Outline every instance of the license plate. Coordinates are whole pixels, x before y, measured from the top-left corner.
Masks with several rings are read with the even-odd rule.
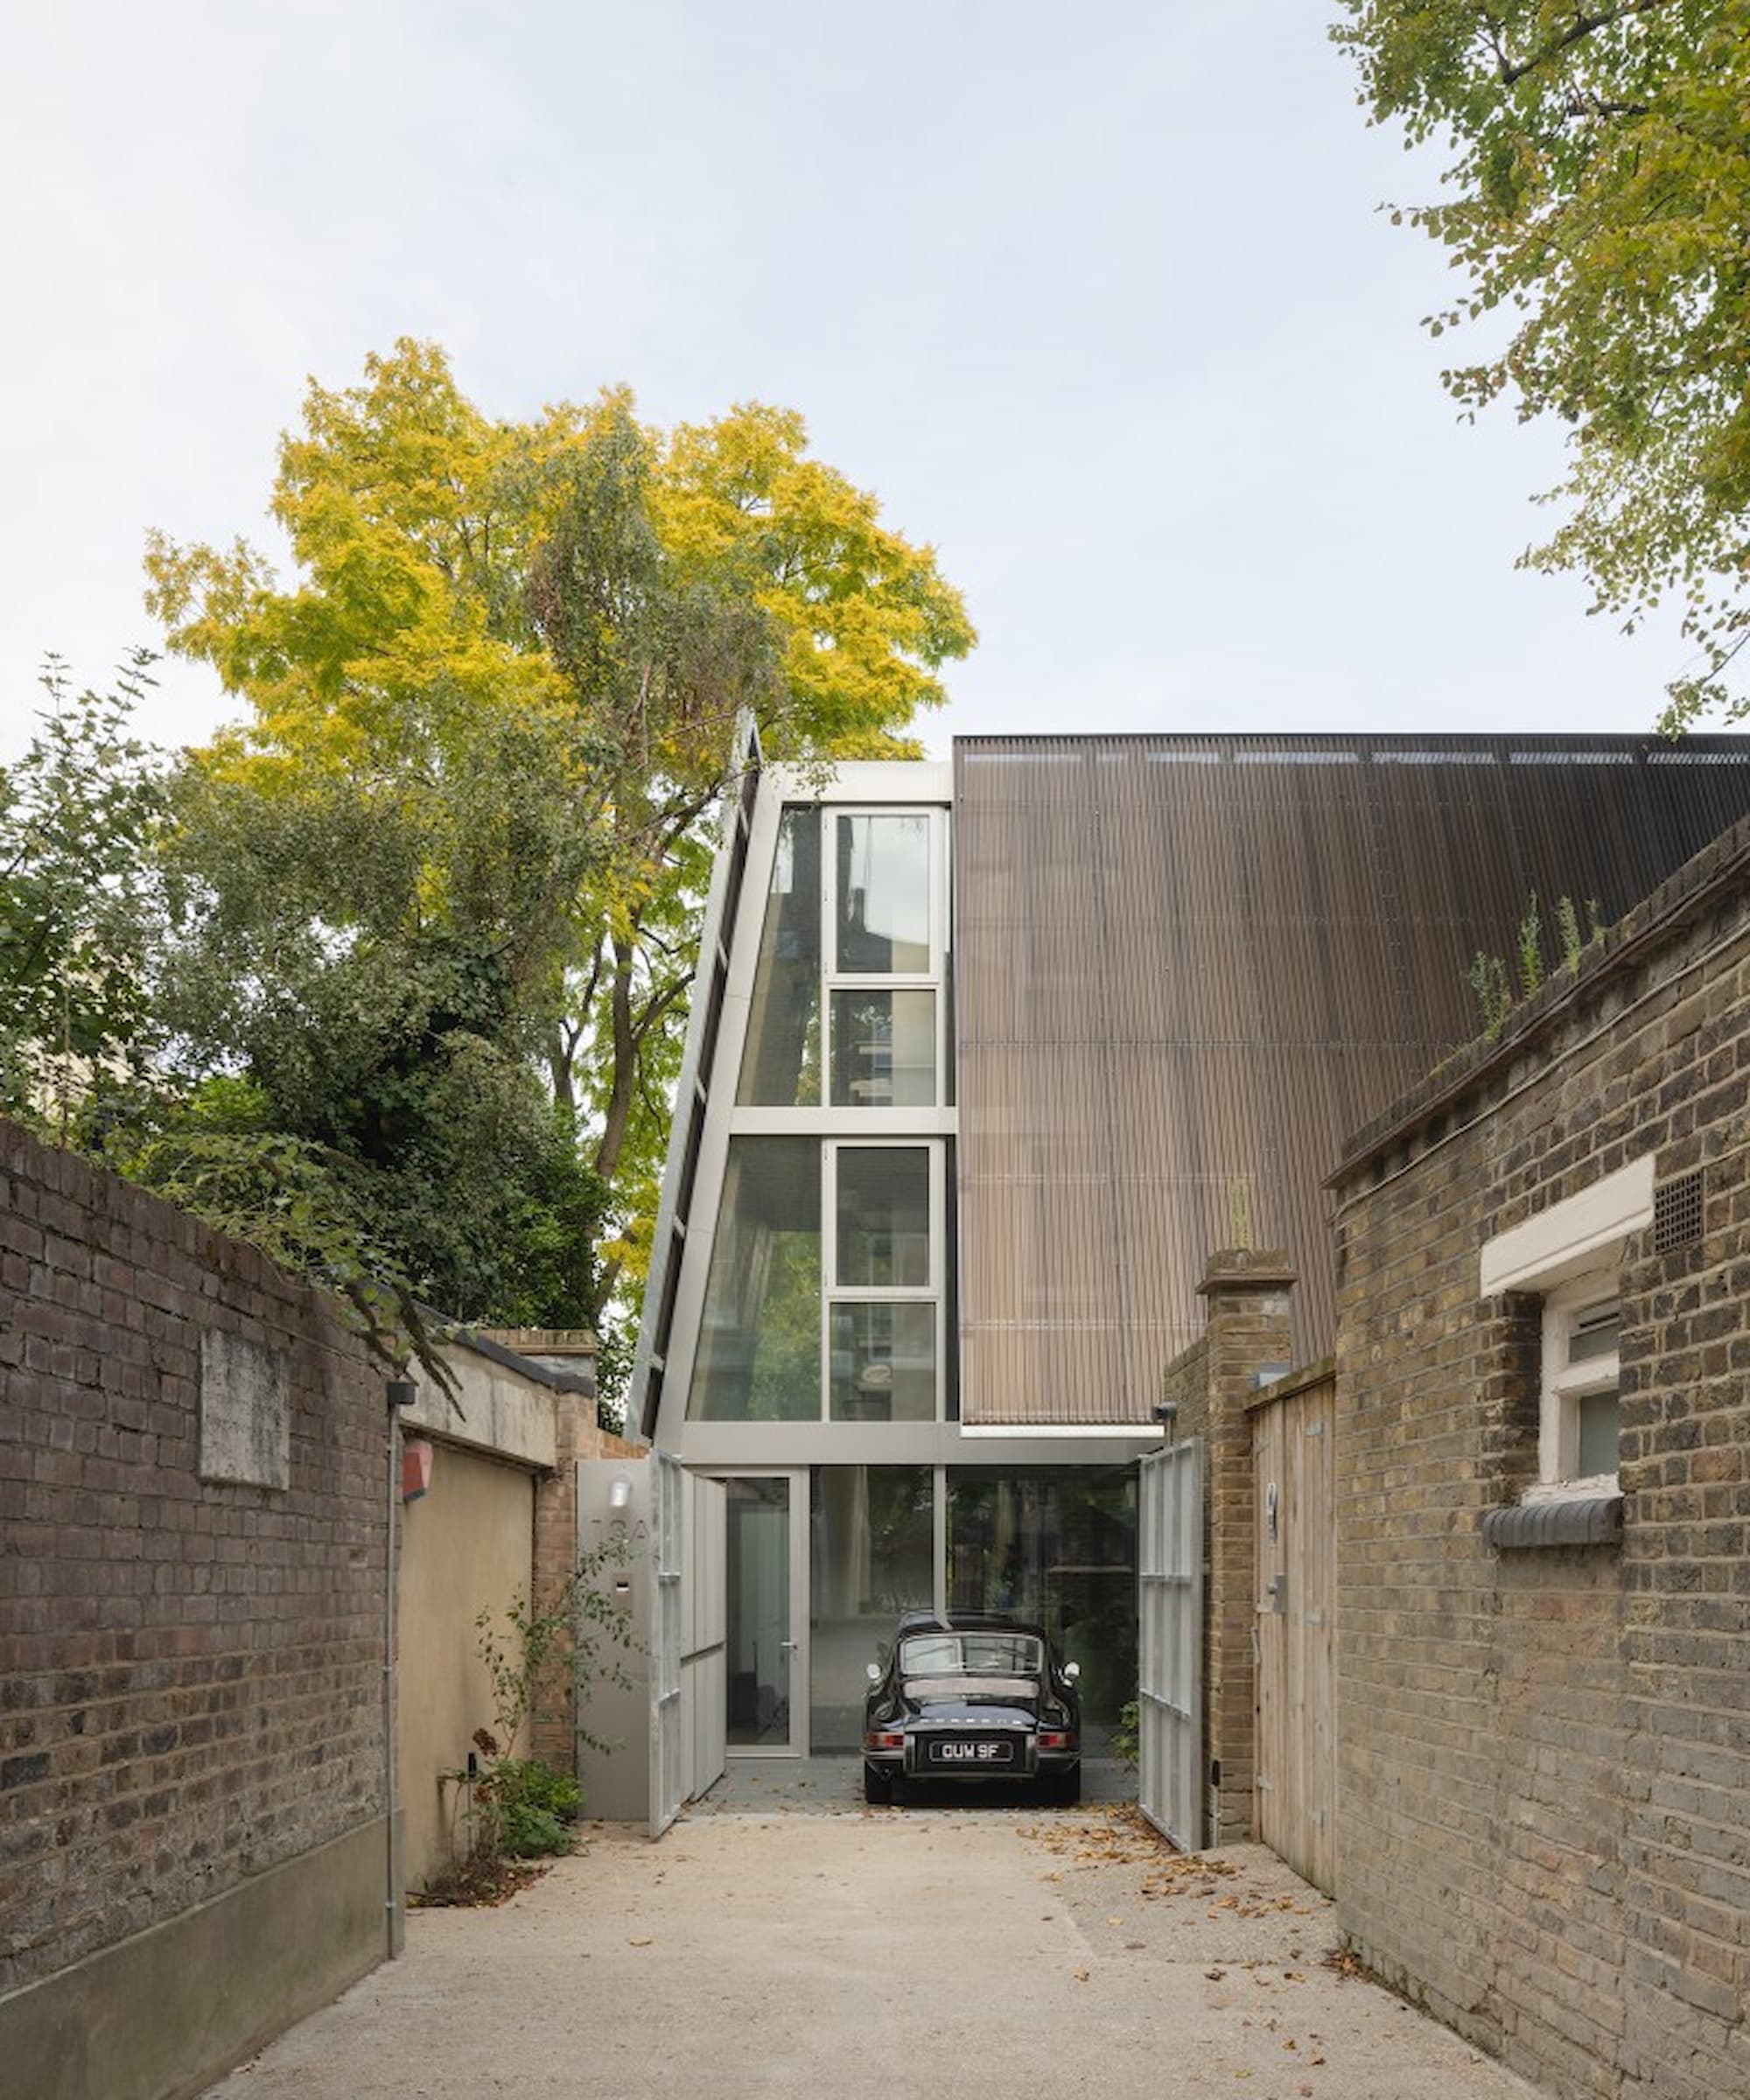
[[[1005,1741],[948,1740],[932,1743],[929,1747],[930,1761],[942,1763],[1000,1764],[1012,1761],[1013,1745]]]

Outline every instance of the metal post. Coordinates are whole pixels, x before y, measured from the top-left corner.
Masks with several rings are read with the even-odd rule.
[[[384,1656],[382,1671],[386,1859],[386,1933],[388,1958],[396,1958],[403,1951],[405,1917],[402,1851],[398,1822],[396,1712],[396,1527],[401,1490],[401,1409],[412,1405],[417,1396],[414,1382],[402,1378],[387,1382],[385,1601]]]

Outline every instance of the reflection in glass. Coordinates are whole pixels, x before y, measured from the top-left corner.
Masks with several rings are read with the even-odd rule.
[[[836,1283],[853,1288],[928,1287],[931,1280],[929,1231],[929,1154],[925,1147],[839,1147],[836,1155]]]
[[[929,1421],[936,1417],[935,1306],[930,1299],[890,1303],[836,1303],[830,1310],[830,1413],[834,1421]]]
[[[799,1138],[739,1138],[731,1141],[688,1410],[690,1418],[710,1420],[818,1420],[821,1286],[820,1147],[814,1140]]]
[[[725,1641],[726,1740],[731,1746],[787,1746],[790,1740],[791,1667],[788,1528],[789,1481],[783,1478],[732,1478],[725,1482]]]
[[[820,1096],[821,872],[821,811],[815,807],[787,807],[782,814],[773,879],[765,913],[738,1093],[742,1104],[781,1107],[818,1105]]]
[[[1582,1396],[1578,1407],[1578,1478],[1614,1474],[1620,1466],[1620,1406],[1618,1390],[1614,1389]]]
[[[872,990],[835,991],[831,994],[831,1104],[871,1107],[933,1105],[936,1100],[934,992],[923,990]]]
[[[928,1608],[933,1603],[933,1471],[928,1466],[817,1466],[812,1474],[811,1747],[824,1752],[859,1749],[866,1665],[884,1654],[902,1611]]]
[[[1084,1725],[1101,1728],[1116,1723],[1120,1707],[1136,1694],[1137,1662],[1135,1483],[1131,1468],[955,1468],[948,1473],[948,1591],[950,1610],[992,1611],[1042,1625],[1070,1660],[1081,1663]]]
[[[928,973],[930,967],[930,818],[926,812],[864,816],[840,815],[836,818],[837,916],[835,963],[840,972],[882,975]]]

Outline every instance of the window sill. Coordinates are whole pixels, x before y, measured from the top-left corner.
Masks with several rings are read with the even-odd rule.
[[[1484,1512],[1481,1528],[1486,1543],[1499,1550],[1620,1544],[1622,1535],[1622,1498],[1620,1494],[1547,1494],[1536,1501],[1494,1508]]]

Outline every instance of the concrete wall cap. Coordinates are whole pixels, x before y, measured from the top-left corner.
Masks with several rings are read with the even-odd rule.
[[[1286,1249],[1264,1250],[1227,1249],[1212,1251],[1207,1259],[1204,1277],[1196,1288],[1200,1295],[1225,1288],[1279,1289],[1292,1285],[1298,1279]]]

